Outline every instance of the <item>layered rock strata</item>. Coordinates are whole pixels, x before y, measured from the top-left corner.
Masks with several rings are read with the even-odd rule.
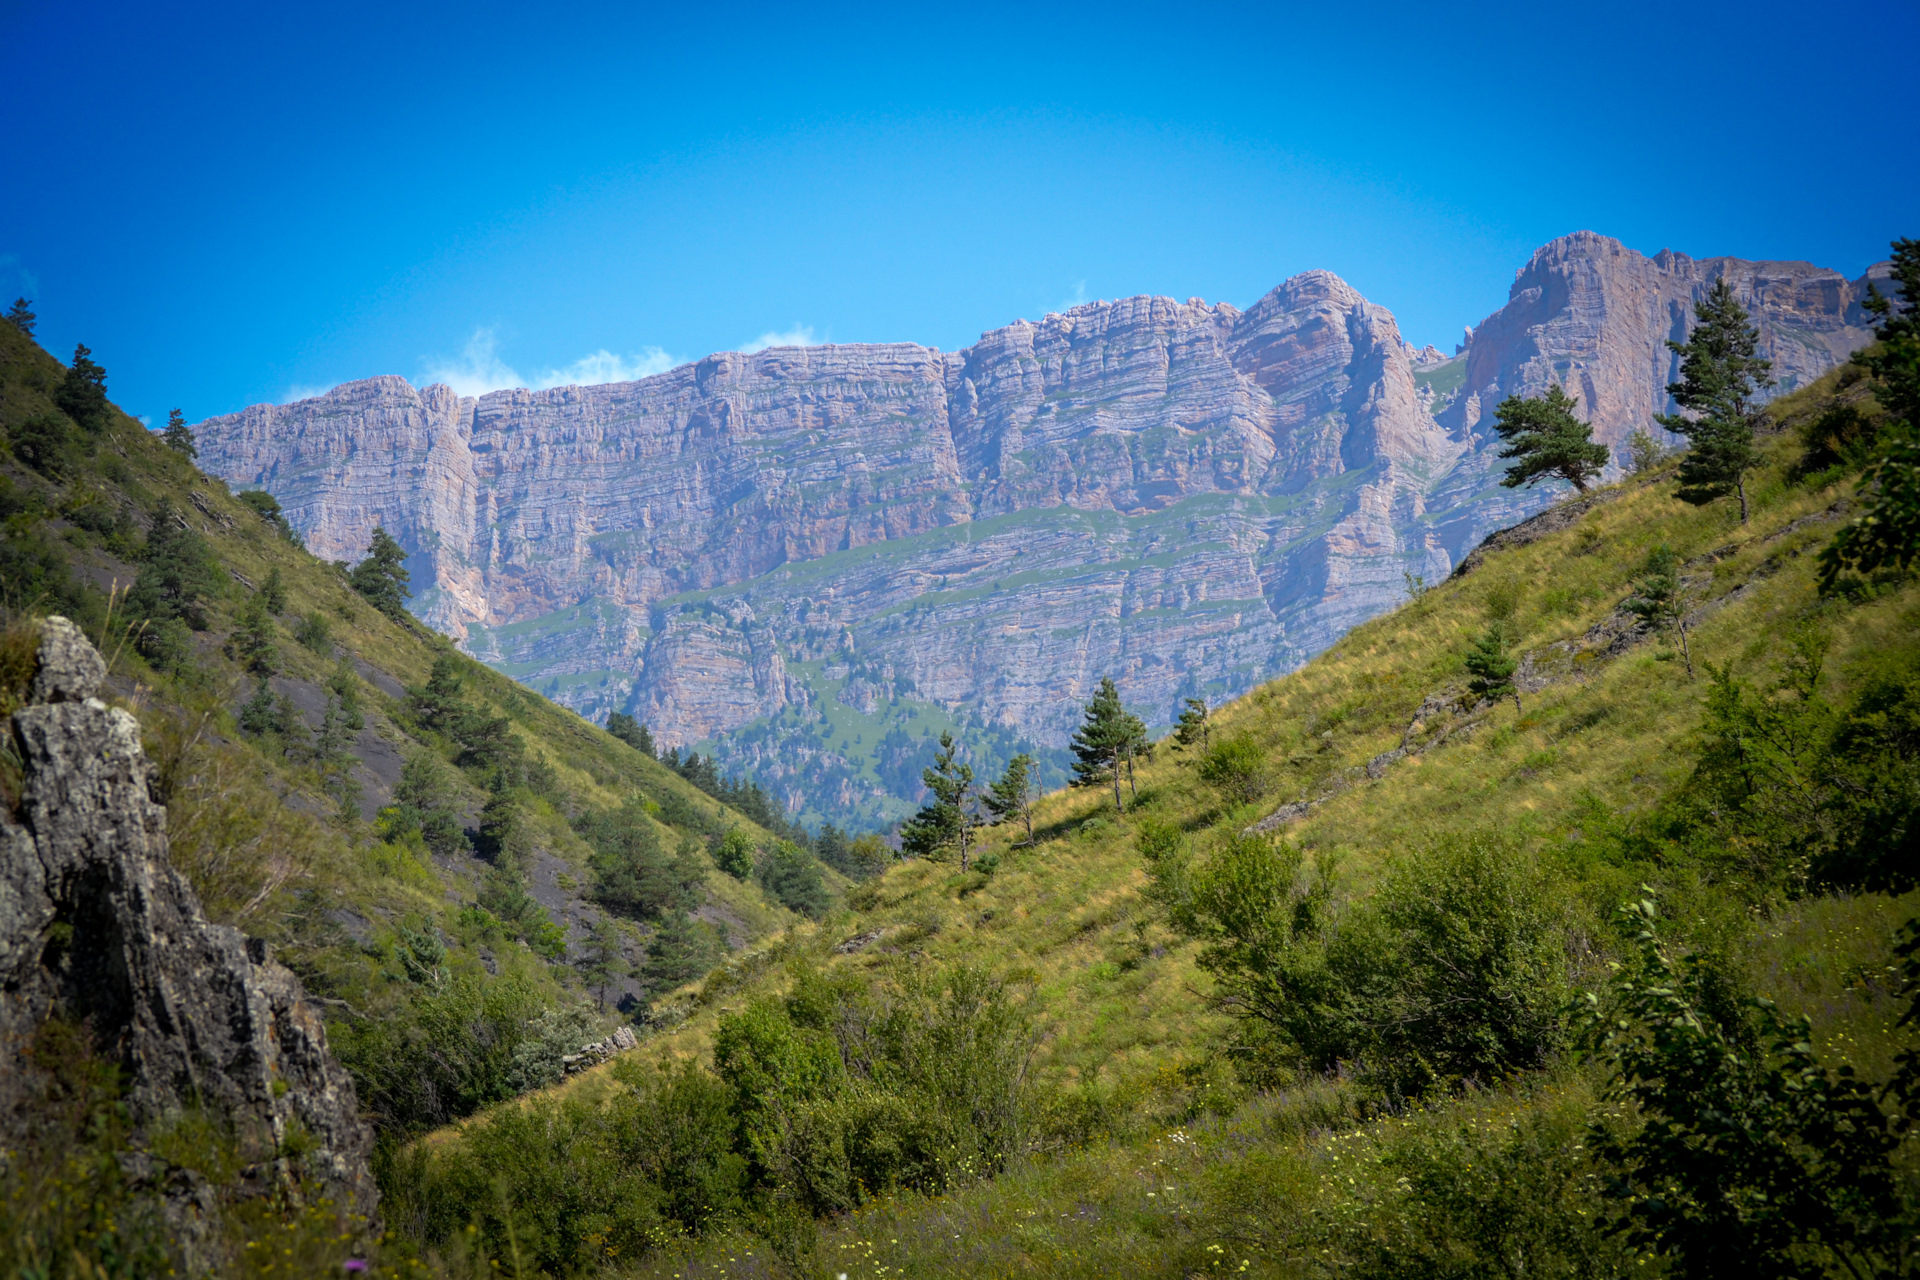
[[[378,1194],[368,1166],[373,1135],[358,1113],[352,1081],[329,1053],[322,1019],[293,974],[272,960],[264,944],[204,919],[192,887],[169,865],[165,810],[149,798],[151,771],[134,717],[93,697],[106,665],[74,625],[56,616],[44,622],[29,705],[12,714],[10,726],[22,771],[17,820],[0,812],[0,1141],[17,1138],[41,1083],[30,1052],[41,1027],[54,1016],[85,1028],[101,1058],[121,1068],[131,1120],[142,1131],[198,1108],[232,1136],[250,1192],[298,1193],[330,1201],[342,1214],[372,1215]],[[190,1253],[208,1203],[204,1189],[169,1180],[170,1211]]]
[[[1487,420],[1499,396],[1566,381],[1593,411],[1598,437],[1616,446],[1665,405],[1666,337],[1683,333],[1690,301],[1719,273],[1745,291],[1787,386],[1818,374],[1865,341],[1859,286],[1809,266],[1643,256],[1586,232],[1545,246],[1457,359],[1408,346],[1390,314],[1323,270],[1296,276],[1247,309],[1149,296],[1097,303],[994,331],[957,354],[901,343],[725,352],[641,382],[462,398],[388,377],[353,383],[294,406],[261,406],[197,426],[202,463],[236,485],[270,488],[316,553],[353,560],[381,522],[413,552],[420,613],[485,659],[588,715],[631,709],[668,745],[698,742],[786,716],[833,728],[830,704],[915,699],[1059,747],[1098,678],[1111,674],[1152,725],[1165,725],[1184,696],[1231,697],[1293,666],[1406,595],[1409,575],[1441,578],[1485,535],[1539,510],[1552,493],[1500,489]]]

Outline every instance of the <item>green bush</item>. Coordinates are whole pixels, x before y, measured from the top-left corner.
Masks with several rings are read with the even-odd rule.
[[[746,832],[736,828],[728,830],[719,841],[715,850],[714,859],[719,869],[738,880],[744,881],[751,876],[753,869],[753,842]]]
[[[1271,784],[1266,752],[1250,737],[1243,734],[1223,738],[1205,749],[1198,766],[1198,775],[1234,803],[1252,803],[1265,794]]]
[[[755,878],[762,888],[788,909],[816,919],[825,914],[832,902],[817,862],[809,853],[789,841],[777,840],[755,869]]]
[[[1375,897],[1343,911],[1337,909],[1329,866],[1308,875],[1299,851],[1284,843],[1242,835],[1227,841],[1198,867],[1161,839],[1152,839],[1154,892],[1177,929],[1204,942],[1198,963],[1216,976],[1215,1004],[1240,1021],[1239,1052],[1258,1077],[1281,1065],[1328,1072],[1346,1063],[1374,1088],[1392,1096],[1411,1096],[1472,1081],[1483,1083],[1544,1064],[1561,1039],[1567,977],[1564,943],[1541,876],[1517,846],[1496,840],[1453,840],[1396,860]]]
[[[493,979],[476,968],[462,967],[436,987],[417,983],[397,990],[385,1004],[333,1025],[329,1032],[332,1049],[355,1078],[360,1100],[384,1135],[404,1137],[462,1118],[486,1105],[515,1095],[514,1053],[531,1034],[529,1028],[547,1005],[547,999],[527,979],[507,973]]]

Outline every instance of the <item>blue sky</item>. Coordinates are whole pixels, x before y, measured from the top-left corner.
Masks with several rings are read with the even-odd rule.
[[[127,6],[0,0],[0,70],[9,116],[0,190],[0,293],[35,297],[43,342],[63,358],[83,339],[107,368],[114,399],[159,421],[176,404],[193,419],[375,373],[533,383],[614,377],[785,334],[821,341],[913,340],[954,350],[993,327],[1086,300],[1149,292],[1247,304],[1296,271],[1325,266],[1395,313],[1409,339],[1446,347],[1503,301],[1514,271],[1544,239],[1591,227],[1642,250],[1807,259],[1857,274],[1898,234],[1920,235],[1920,90],[1899,52],[1920,44],[1920,6],[1889,3],[1540,6],[750,6]]]

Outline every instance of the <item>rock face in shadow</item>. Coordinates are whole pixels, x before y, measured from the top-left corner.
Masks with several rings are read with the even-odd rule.
[[[0,815],[0,1142],[27,1124],[37,1081],[27,1055],[39,1028],[52,1016],[84,1026],[101,1057],[122,1067],[131,1119],[143,1131],[197,1106],[231,1132],[246,1170],[244,1191],[328,1199],[342,1213],[371,1216],[378,1194],[368,1168],[373,1134],[358,1112],[352,1081],[329,1053],[322,1020],[292,973],[270,959],[266,945],[204,918],[192,887],[169,865],[165,810],[149,797],[150,770],[135,718],[92,697],[106,670],[98,654],[71,622],[54,616],[44,622],[30,704],[11,716],[11,732],[24,770],[17,816]],[[177,1228],[190,1237],[200,1227],[205,1190],[168,1204]]]
[[[1661,344],[1705,280],[1728,273],[1751,298],[1783,372],[1804,381],[1863,343],[1857,286],[1809,266],[1644,256],[1583,232],[1543,248],[1459,361],[1408,346],[1391,315],[1324,270],[1295,276],[1247,309],[1153,296],[1095,303],[993,331],[957,354],[904,343],[725,352],[639,382],[459,397],[390,377],[348,384],[315,399],[212,419],[195,427],[202,465],[237,485],[270,488],[317,555],[357,560],[379,522],[413,552],[418,612],[480,657],[588,716],[631,710],[669,747],[728,736],[729,762],[773,784],[807,758],[815,793],[875,785],[859,754],[906,724],[870,701],[961,717],[1059,749],[1100,677],[1111,675],[1150,725],[1166,726],[1185,697],[1230,698],[1293,667],[1406,596],[1408,574],[1441,579],[1487,534],[1541,510],[1554,490],[1506,491],[1487,419],[1498,396],[1565,379],[1595,411],[1599,437],[1617,446],[1663,404],[1671,364]],[[861,707],[857,723],[830,722],[834,706]]]

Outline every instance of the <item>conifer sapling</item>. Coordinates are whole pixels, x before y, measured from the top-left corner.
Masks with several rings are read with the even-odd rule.
[[[1012,759],[1001,777],[982,798],[982,802],[998,823],[1017,819],[1025,824],[1026,844],[1033,844],[1032,805],[1035,791],[1034,760],[1023,752]]]
[[[1523,711],[1519,692],[1513,678],[1518,664],[1508,653],[1510,643],[1506,622],[1497,619],[1476,642],[1465,658],[1465,666],[1470,677],[1469,688],[1474,694],[1497,701],[1504,697],[1512,696],[1517,710]]]

